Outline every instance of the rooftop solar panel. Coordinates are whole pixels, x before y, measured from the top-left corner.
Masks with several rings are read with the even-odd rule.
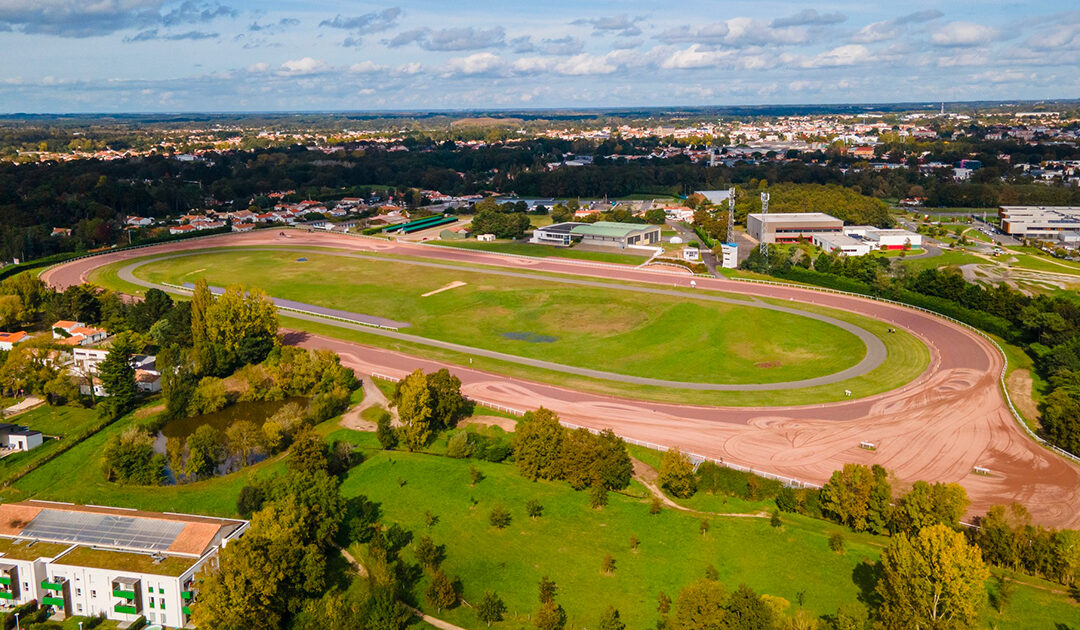
[[[114,547],[145,551],[167,551],[185,527],[185,523],[164,520],[103,514],[85,513],[44,509],[21,531],[20,536],[42,540]]]

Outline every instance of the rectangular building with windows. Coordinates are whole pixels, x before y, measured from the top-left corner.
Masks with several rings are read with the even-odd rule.
[[[36,599],[40,605],[68,615],[93,616],[101,614],[124,623],[145,617],[149,623],[172,627],[189,626],[190,606],[197,597],[194,585],[194,575],[226,545],[246,531],[247,521],[32,500],[0,505],[0,607],[13,607]]]
[[[594,223],[565,222],[537,228],[533,232],[531,242],[537,243],[567,246],[576,241],[586,244],[608,246],[621,248],[641,246],[654,246],[660,242],[661,228],[656,225],[598,221]]]
[[[1080,206],[1000,206],[999,213],[1002,230],[1006,233],[1021,238],[1056,240],[1064,232],[1080,230]]]
[[[747,229],[750,236],[760,242],[773,243],[788,243],[804,239],[811,240],[815,234],[837,234],[842,232],[844,221],[822,213],[780,213],[772,214],[750,213],[747,219]]]

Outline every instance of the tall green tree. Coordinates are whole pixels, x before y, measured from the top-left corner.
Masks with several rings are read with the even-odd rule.
[[[119,417],[134,408],[137,395],[135,379],[135,371],[131,364],[131,357],[138,350],[130,333],[124,332],[114,336],[108,354],[98,367],[98,376],[108,396],[103,405],[104,412],[111,417]]]
[[[478,619],[488,627],[494,623],[503,620],[506,609],[505,603],[495,592],[487,591],[476,606],[476,612]]]
[[[226,450],[218,431],[212,425],[201,425],[186,440],[188,454],[184,472],[191,479],[204,479],[214,475],[218,466],[224,461]]]
[[[920,628],[931,630],[958,630],[973,627],[987,596],[984,584],[989,575],[978,549],[968,544],[963,535],[942,524],[922,528],[913,538],[901,533],[895,536],[883,553],[881,561],[882,572],[876,590],[881,599],[879,618],[885,630]]]
[[[963,487],[957,484],[936,483],[932,484],[922,481],[916,481],[910,491],[900,499],[894,513],[895,528],[912,535],[925,527],[936,524],[942,524],[954,529],[959,528],[959,524],[970,502]]]
[[[683,588],[677,595],[669,623],[670,630],[725,630],[725,624],[727,592],[721,584],[716,581],[708,579],[700,579]]]
[[[433,418],[434,411],[431,393],[428,388],[427,379],[421,370],[417,369],[402,381],[398,390],[398,400],[397,405],[399,418],[404,425],[402,431],[402,441],[409,450],[416,451],[421,449],[429,443],[435,428]]]
[[[427,383],[432,403],[432,417],[438,429],[453,428],[466,412],[467,408],[467,402],[461,393],[461,382],[459,378],[451,374],[447,369],[443,368],[426,376]]]
[[[561,462],[562,447],[567,430],[559,423],[558,416],[548,409],[541,407],[535,412],[528,413],[518,425],[515,432],[513,445],[516,464],[522,475],[531,480],[546,479],[557,479],[562,477]]]

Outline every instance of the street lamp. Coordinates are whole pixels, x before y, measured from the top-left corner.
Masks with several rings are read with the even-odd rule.
[[[14,615],[15,615],[16,625],[16,630],[21,630],[19,623],[19,612],[15,612]]]

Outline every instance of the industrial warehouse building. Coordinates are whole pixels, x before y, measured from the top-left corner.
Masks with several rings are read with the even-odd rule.
[[[848,236],[856,237],[869,243],[872,249],[879,250],[898,250],[907,248],[917,250],[922,248],[922,236],[918,233],[903,229],[886,229],[869,226],[844,226],[843,233]]]
[[[194,577],[201,567],[247,528],[247,521],[168,513],[143,512],[135,510],[30,500],[0,505],[0,606],[11,607],[37,600],[39,605],[67,615],[91,616],[100,615],[121,622],[132,622],[143,616],[150,623],[173,627],[189,626],[190,604],[195,600]]]
[[[811,239],[818,234],[841,234],[843,227],[843,221],[823,213],[782,213],[772,214],[750,213],[747,219],[747,229],[750,236],[760,242],[773,243],[795,242],[801,239]]]
[[[1027,238],[1051,240],[1060,240],[1062,234],[1080,230],[1080,206],[1001,206],[998,211],[1002,229],[1005,233],[1021,238]]]
[[[660,242],[661,231],[660,226],[652,225],[600,221],[595,223],[583,223],[567,222],[536,228],[530,242],[537,243],[567,246],[576,241],[587,244],[624,248],[631,247],[652,246]]]
[[[861,239],[850,236],[842,233],[838,234],[833,233],[823,234],[814,234],[812,238],[812,243],[827,252],[836,252],[843,255],[850,256],[861,256],[867,254],[871,251],[871,244]]]

